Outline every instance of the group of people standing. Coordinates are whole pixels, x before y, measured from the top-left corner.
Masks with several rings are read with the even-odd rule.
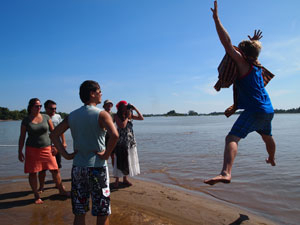
[[[132,120],[143,120],[143,116],[136,107],[122,100],[116,105],[118,111],[113,117],[111,111],[113,104],[110,100],[105,101],[103,111],[96,107],[101,101],[102,96],[100,85],[95,81],[87,80],[81,84],[79,93],[83,106],[73,111],[54,129],[53,122],[48,115],[40,113],[41,106],[40,99],[31,99],[28,106],[28,116],[22,121],[19,145],[19,160],[23,162],[24,158],[22,151],[27,131],[28,137],[26,142],[25,173],[29,173],[29,181],[35,196],[36,204],[43,203],[38,192],[43,190],[43,180],[39,189],[37,188],[38,171],[40,180],[44,177],[45,170],[50,170],[60,193],[66,195],[67,193],[62,185],[58,166],[54,157],[56,150],[67,160],[73,159],[71,192],[72,208],[75,216],[74,224],[85,224],[85,216],[89,208],[89,197],[92,196],[92,214],[97,217],[97,224],[108,224],[108,216],[110,212],[110,199],[109,178],[107,166],[107,160],[111,157],[114,168],[113,174],[116,178],[115,187],[119,186],[119,178],[123,176],[123,183],[131,185],[126,175],[138,175],[140,171],[134,134]],[[214,8],[212,8],[213,17],[219,38],[225,50],[231,65],[235,66],[234,73],[235,77],[231,80],[234,84],[234,89],[237,93],[234,105],[225,111],[225,116],[230,116],[238,109],[244,110],[238,118],[226,138],[224,154],[223,167],[220,174],[215,177],[204,181],[206,184],[213,185],[220,182],[225,183],[230,183],[233,163],[237,153],[239,141],[251,132],[255,131],[259,133],[266,145],[268,156],[265,162],[275,167],[275,154],[276,146],[272,134],[271,122],[274,112],[269,96],[264,87],[269,79],[265,68],[260,65],[258,58],[261,48],[259,40],[263,37],[261,31],[255,31],[253,37],[249,37],[250,40],[242,41],[238,47],[233,46],[229,35],[221,23],[218,14],[218,3],[214,0]],[[62,135],[70,128],[72,136],[74,152],[70,153],[66,152],[66,144]],[[229,87],[232,83],[227,83],[219,87]],[[221,76],[220,81],[225,82],[225,78]],[[49,109],[54,110],[53,102]]]
[[[25,161],[24,166],[24,172],[29,174],[29,182],[35,197],[35,204],[42,204],[43,202],[40,196],[44,189],[46,171],[49,170],[52,174],[53,178],[60,195],[71,196],[73,212],[75,215],[74,224],[84,224],[85,218],[85,214],[89,209],[89,196],[92,195],[92,214],[97,217],[97,224],[103,224],[108,223],[108,216],[110,213],[110,198],[109,177],[107,163],[107,159],[111,156],[113,167],[113,174],[116,179],[115,184],[116,189],[119,185],[119,178],[123,177],[123,184],[127,186],[132,186],[127,177],[128,175],[132,176],[140,174],[140,169],[132,120],[144,120],[143,116],[135,106],[130,104],[125,101],[121,101],[116,105],[118,113],[114,114],[111,111],[113,104],[109,99],[105,101],[103,107],[106,110],[101,110],[96,107],[102,100],[102,95],[100,85],[95,81],[87,80],[82,83],[80,87],[80,98],[85,105],[72,112],[62,121],[60,116],[56,113],[56,104],[53,100],[48,100],[44,103],[46,115],[41,113],[42,104],[38,98],[30,99],[27,110],[29,115],[22,120],[19,142],[19,151],[18,157],[21,162]],[[71,185],[71,193],[67,192],[63,186],[60,174],[61,162],[61,156],[68,160],[73,159],[73,165],[71,173],[72,184]],[[65,131],[70,128],[73,141],[73,146],[74,152],[70,153],[66,151],[67,144],[64,135]],[[26,147],[24,156],[23,151],[24,143]],[[25,143],[26,133],[27,138]]]

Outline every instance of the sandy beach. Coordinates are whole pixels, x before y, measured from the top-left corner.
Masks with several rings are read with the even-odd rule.
[[[111,193],[112,214],[110,217],[110,224],[115,225],[125,225],[138,224],[142,225],[175,224],[240,224],[276,224],[268,220],[252,214],[244,210],[226,204],[208,197],[197,195],[154,183],[131,179],[134,185],[130,187],[121,187],[116,190],[112,188]],[[54,188],[54,184],[49,182],[45,185],[45,191],[41,194],[45,204],[39,205],[33,204],[33,195],[30,189],[28,182],[16,182],[0,185],[0,212],[2,225],[25,225],[23,224],[37,225],[41,224],[46,225],[57,225],[72,224],[73,218],[70,199],[58,195],[57,189]],[[89,212],[87,215],[87,224],[95,224],[95,219]],[[70,180],[64,180],[65,187],[70,191]]]

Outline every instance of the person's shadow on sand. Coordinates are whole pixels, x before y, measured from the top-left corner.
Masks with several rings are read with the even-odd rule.
[[[0,194],[0,201],[4,200],[8,200],[6,201],[0,202],[0,209],[7,209],[15,207],[25,206],[30,204],[34,204],[33,193],[31,190],[29,191],[23,191],[6,193]],[[48,200],[48,199],[52,201],[64,201],[68,199],[68,198],[69,197],[60,195],[57,193],[58,194],[54,194],[44,197],[42,197],[42,200]],[[32,194],[32,198],[30,199],[16,200],[19,198],[23,198],[27,196]],[[45,188],[44,191],[45,191],[49,189],[55,189],[55,187],[48,187],[50,188]]]
[[[0,194],[0,201],[3,200],[15,199],[25,197],[33,194],[32,191],[21,191],[19,192],[13,192]],[[6,209],[18,206],[22,206],[30,204],[34,202],[33,199],[30,199],[26,200],[21,200],[13,201],[1,202],[0,205],[0,209]]]
[[[111,192],[118,191],[120,189],[122,189],[130,187],[130,185],[125,184],[122,182],[119,183],[118,187],[115,187],[115,183],[113,182],[111,183],[110,184],[110,190]]]
[[[46,183],[44,184],[55,184],[53,180],[48,180],[44,182]],[[71,179],[62,179],[63,184],[64,183],[69,182],[71,182]]]
[[[239,225],[243,223],[244,221],[249,220],[249,217],[246,215],[240,214],[240,217],[235,221],[229,224],[230,225]]]

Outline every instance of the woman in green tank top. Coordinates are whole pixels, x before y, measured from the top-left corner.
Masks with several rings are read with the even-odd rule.
[[[29,182],[35,197],[35,204],[42,204],[43,202],[40,196],[41,190],[38,189],[38,178],[37,173],[43,170],[50,170],[50,171],[57,186],[61,195],[69,195],[64,189],[62,184],[60,175],[54,154],[51,151],[51,141],[49,137],[49,132],[54,129],[52,122],[49,116],[41,113],[40,112],[42,106],[39,99],[34,98],[29,101],[27,110],[29,115],[25,118],[24,118],[21,125],[21,129],[19,141],[19,148],[18,155],[19,161],[24,162],[24,172],[29,174]],[[25,157],[22,151],[23,150],[24,142],[25,144]],[[28,137],[27,136],[26,144],[25,142],[26,133]]]

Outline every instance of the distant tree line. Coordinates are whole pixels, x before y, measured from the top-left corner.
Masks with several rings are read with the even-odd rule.
[[[26,109],[20,110],[22,111],[17,110],[11,111],[7,108],[3,107],[0,107],[0,120],[21,120],[27,116],[27,111]],[[57,113],[60,114],[62,118],[64,118],[69,114],[65,113]]]
[[[300,107],[298,108],[294,108],[286,110],[282,109],[275,109],[274,112],[277,113],[300,113]]]
[[[20,120],[22,119],[27,115],[27,111],[24,109],[20,111],[16,110],[12,111],[11,112],[8,108],[0,107],[0,120]]]
[[[188,113],[178,113],[174,110],[172,110],[164,114],[147,114],[143,115],[146,117],[161,116],[197,116],[210,115],[208,116],[215,115],[224,115],[224,112],[213,112],[206,114],[203,113],[201,114],[198,113],[193,110],[189,110]],[[286,110],[282,109],[276,109],[275,108],[274,113],[300,113],[300,107],[298,108],[294,108]],[[241,112],[242,111],[237,111],[236,114],[240,114]]]
[[[21,120],[27,116],[27,111],[26,109],[20,110],[22,111],[17,110],[11,111],[7,108],[3,107],[0,107],[0,120]],[[212,115],[222,115],[225,113],[223,112],[214,112],[206,114],[200,114],[196,112],[193,110],[189,110],[188,113],[178,113],[174,110],[172,110],[164,114],[144,114],[145,117],[164,116],[193,116]],[[277,113],[300,113],[300,107],[298,108],[294,108],[286,110],[282,109],[275,109],[274,112]],[[68,113],[60,112],[57,113],[60,114],[63,119],[68,115]],[[241,112],[236,112],[237,115]],[[41,112],[44,113],[46,112]]]
[[[148,117],[163,116],[193,116],[206,115],[204,114],[199,114],[193,110],[188,111],[188,113],[178,113],[174,110],[172,110],[164,114],[143,114],[144,117]]]

